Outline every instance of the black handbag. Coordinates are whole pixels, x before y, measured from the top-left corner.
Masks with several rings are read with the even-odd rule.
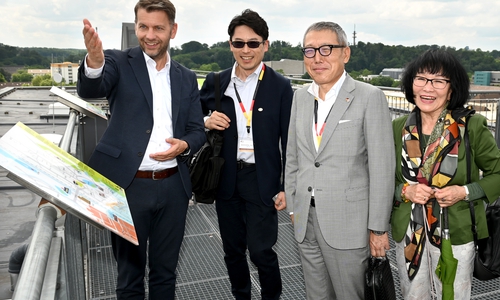
[[[489,237],[479,240],[477,237],[477,227],[475,217],[474,201],[469,201],[469,206],[471,217],[471,227],[474,239],[475,249],[474,268],[473,275],[476,279],[484,281],[494,279],[500,277],[500,207],[497,203],[498,199],[493,203],[488,205],[486,209],[486,215]],[[467,129],[465,132],[464,138],[466,153],[467,177],[467,182],[471,182],[471,173],[470,175],[471,165],[470,148]]]
[[[365,273],[365,300],[396,300],[396,295],[394,281],[391,270],[389,259],[386,257],[370,257],[368,262],[368,266]]]
[[[223,135],[221,131],[215,130],[206,131],[207,140],[198,152],[194,154],[188,162],[192,186],[193,198],[198,203],[210,204],[214,203],[218,185],[220,180],[220,174],[225,161],[222,157],[219,156],[222,148],[223,140]],[[215,100],[216,110],[220,111],[221,107],[220,100],[220,84],[219,73],[214,73]]]

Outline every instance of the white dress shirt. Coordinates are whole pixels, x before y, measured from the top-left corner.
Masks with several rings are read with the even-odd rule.
[[[159,72],[156,68],[156,62],[143,52],[148,71],[153,97],[153,126],[151,136],[142,161],[139,170],[161,170],[177,166],[177,162],[175,158],[164,162],[157,161],[148,157],[152,153],[161,152],[169,149],[171,145],[166,142],[166,138],[173,137],[171,89],[170,78],[170,58],[167,51],[167,63]],[[85,57],[84,63],[86,76],[90,78],[98,78],[102,73],[104,65],[98,69],[92,69],[87,66]]]
[[[236,76],[236,71],[237,63],[234,64],[231,75],[231,80],[224,94],[225,95],[232,98],[234,103],[236,115],[236,121],[238,136],[238,141],[237,145],[238,149],[237,154],[237,160],[242,160],[248,163],[255,163],[254,151],[240,151],[239,147],[241,139],[251,139],[253,142],[253,131],[251,126],[249,134],[246,130],[247,120],[244,115],[237,98],[234,88],[234,83],[235,85],[244,107],[247,113],[250,111],[252,100],[257,84],[260,73],[262,69],[263,63],[261,63],[254,72],[247,77],[245,81],[242,80]]]

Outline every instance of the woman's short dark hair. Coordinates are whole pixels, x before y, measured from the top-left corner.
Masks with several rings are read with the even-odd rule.
[[[247,9],[241,13],[243,14],[234,17],[231,21],[228,27],[228,33],[231,41],[234,34],[235,28],[242,25],[245,25],[249,27],[258,35],[263,38],[263,42],[267,40],[269,35],[269,30],[266,22],[257,12]]]
[[[425,52],[408,64],[403,73],[401,84],[401,90],[405,93],[406,99],[410,103],[415,104],[413,89],[413,80],[417,73],[422,73],[426,72],[432,74],[438,74],[449,79],[450,81],[451,95],[447,108],[453,110],[457,108],[461,108],[467,103],[469,96],[470,81],[467,72],[455,56],[446,51],[438,49],[430,49]]]

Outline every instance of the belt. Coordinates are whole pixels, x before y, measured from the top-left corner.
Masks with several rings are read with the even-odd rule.
[[[314,196],[311,196],[310,205],[313,207],[315,207],[315,201]]]
[[[237,170],[239,170],[249,167],[254,166],[254,164],[252,163],[248,163],[244,161],[240,160],[238,160],[237,163]]]
[[[175,167],[157,171],[140,171],[142,170],[137,171],[136,175],[134,176],[137,178],[146,178],[156,180],[165,179],[178,172],[178,168],[177,166]]]

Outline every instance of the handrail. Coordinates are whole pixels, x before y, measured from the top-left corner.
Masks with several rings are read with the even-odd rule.
[[[44,206],[38,209],[38,216],[33,231],[33,236],[29,246],[28,251],[24,260],[22,266],[18,281],[12,298],[13,300],[17,299],[28,300],[40,299],[49,253],[55,223],[57,215],[56,209],[51,206]]]
[[[53,234],[55,227],[55,222],[57,218],[57,209],[51,205],[47,205],[38,208],[37,219],[33,230],[32,239],[28,248],[27,253],[23,262],[16,286],[12,298],[14,300],[30,300],[40,299],[42,291],[44,287],[45,275],[47,269]],[[78,114],[75,110],[71,109],[69,118],[65,132],[59,144],[60,148],[66,151],[69,151]],[[56,289],[56,285],[52,285],[52,289]]]

